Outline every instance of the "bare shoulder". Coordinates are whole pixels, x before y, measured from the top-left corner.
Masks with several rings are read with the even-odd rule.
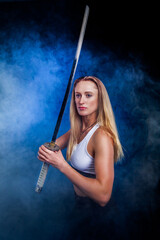
[[[104,129],[103,127],[99,127],[96,131],[93,137],[94,143],[97,145],[105,143],[106,145],[106,143],[112,146],[113,146],[113,140],[109,135]]]
[[[93,139],[94,153],[99,155],[99,154],[102,155],[102,154],[106,156],[109,154],[111,156],[115,155],[114,154],[114,145],[113,140],[109,135],[103,128],[104,127],[99,127],[94,134]]]

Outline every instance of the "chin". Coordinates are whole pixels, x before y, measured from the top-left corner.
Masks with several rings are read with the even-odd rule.
[[[82,116],[87,116],[88,114],[81,112],[79,112],[79,115]]]

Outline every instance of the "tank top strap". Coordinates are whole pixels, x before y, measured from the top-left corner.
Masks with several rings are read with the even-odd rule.
[[[88,143],[90,139],[94,133],[99,127],[99,126],[98,122],[88,133],[85,138],[86,143],[88,144]]]

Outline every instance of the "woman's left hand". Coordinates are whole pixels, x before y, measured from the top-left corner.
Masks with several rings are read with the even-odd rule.
[[[52,165],[54,167],[60,170],[61,171],[64,166],[66,163],[66,162],[62,154],[61,150],[57,151],[54,152],[48,149],[43,145],[41,145],[39,149],[38,156],[37,156],[39,160],[47,163]]]

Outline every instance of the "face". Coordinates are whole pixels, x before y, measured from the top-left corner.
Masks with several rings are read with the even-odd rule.
[[[91,81],[81,81],[76,85],[75,90],[75,101],[77,109],[78,112],[80,116],[84,116],[93,115],[96,113],[97,113],[98,105],[98,89],[95,83]]]

